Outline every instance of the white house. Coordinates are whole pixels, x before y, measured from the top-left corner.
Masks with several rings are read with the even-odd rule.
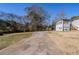
[[[79,19],[75,19],[77,20],[73,20],[72,23],[72,27],[76,29],[77,30],[79,30]]]
[[[68,19],[64,19],[62,20],[58,20],[56,23],[56,31],[70,31],[71,27],[71,23]]]

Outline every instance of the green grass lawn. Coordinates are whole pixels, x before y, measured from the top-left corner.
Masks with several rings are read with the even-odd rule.
[[[31,37],[32,33],[33,32],[27,32],[23,33],[19,33],[9,34],[2,36],[0,36],[0,50],[6,47],[19,41],[23,39],[23,38],[27,38]]]

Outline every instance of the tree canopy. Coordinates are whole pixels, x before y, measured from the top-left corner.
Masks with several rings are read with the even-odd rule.
[[[35,5],[32,6],[24,9],[27,11],[27,19],[30,20],[30,27],[33,29],[31,30],[37,31],[35,30],[39,30],[39,28],[41,28],[45,22],[45,21],[48,17],[47,14],[43,8]]]
[[[71,17],[71,20],[75,20],[79,19],[79,16],[75,16]]]

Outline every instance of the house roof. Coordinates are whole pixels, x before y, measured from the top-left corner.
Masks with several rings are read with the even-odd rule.
[[[62,20],[68,22],[72,20],[68,19],[59,19],[61,20],[57,20],[56,22],[57,24],[57,22]]]
[[[62,19],[60,20],[66,21],[70,21],[70,19]]]
[[[62,19],[65,21],[70,21],[70,19]]]
[[[57,22],[61,20],[66,21],[70,21],[70,19],[61,19],[59,20],[55,21]]]

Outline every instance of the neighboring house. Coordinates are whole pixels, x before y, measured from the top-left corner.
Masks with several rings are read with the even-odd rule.
[[[79,19],[75,19],[77,20],[73,20],[72,23],[72,27],[77,30],[79,30]]]
[[[56,31],[70,31],[71,29],[71,23],[68,19],[64,19],[62,20],[58,20],[56,23]]]

